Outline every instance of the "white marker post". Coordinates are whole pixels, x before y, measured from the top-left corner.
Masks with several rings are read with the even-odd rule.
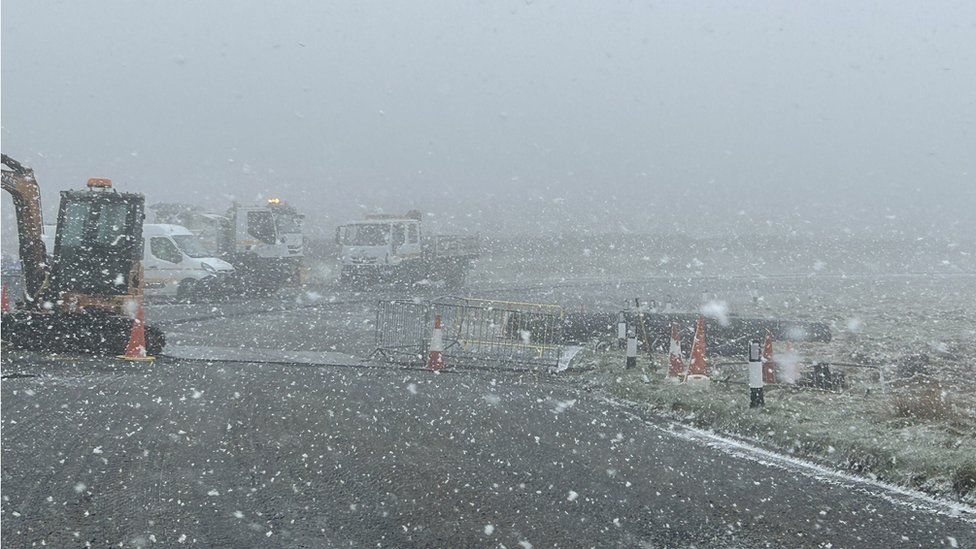
[[[764,406],[764,387],[762,365],[762,356],[761,345],[758,339],[750,341],[749,354],[748,380],[750,391],[750,408],[758,408]]]
[[[626,369],[631,369],[636,368],[637,348],[637,340],[635,330],[629,329],[626,347]]]
[[[618,315],[617,334],[618,344],[618,348],[622,349],[625,348],[627,336],[627,324],[624,312],[620,312]]]

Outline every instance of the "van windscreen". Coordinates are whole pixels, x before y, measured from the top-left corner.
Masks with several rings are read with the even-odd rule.
[[[186,255],[193,258],[214,257],[215,254],[205,246],[196,235],[173,235],[172,237],[181,251]]]

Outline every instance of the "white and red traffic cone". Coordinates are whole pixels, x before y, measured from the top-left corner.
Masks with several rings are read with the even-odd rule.
[[[680,329],[677,324],[672,324],[668,360],[668,364],[667,379],[675,383],[679,383],[685,374],[685,367],[681,353],[680,342],[681,340]]]
[[[435,317],[434,327],[431,339],[427,366],[429,370],[438,371],[444,367],[443,352],[443,335],[441,323],[441,317],[438,313]]]
[[[699,316],[697,323],[692,346],[691,361],[688,367],[688,375],[685,382],[689,385],[705,387],[709,385],[710,380],[707,374],[707,364],[705,356],[706,351],[705,334],[705,326],[704,317]]]
[[[147,356],[145,331],[144,314],[141,295],[135,301],[135,311],[129,341],[124,354],[119,356],[120,359],[131,361],[153,361],[156,357]]]

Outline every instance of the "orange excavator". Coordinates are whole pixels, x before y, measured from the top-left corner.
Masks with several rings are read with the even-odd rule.
[[[141,194],[116,192],[108,179],[94,178],[88,180],[88,189],[62,191],[53,251],[49,255],[42,238],[42,217],[40,191],[32,170],[3,153],[2,188],[12,196],[17,219],[20,259],[23,265],[24,291],[16,309],[2,314],[2,339],[13,347],[50,352],[73,352],[101,355],[119,355],[125,351],[133,323],[134,308],[142,297],[142,275],[144,198]],[[165,343],[163,332],[153,326],[145,326],[147,354],[159,355]]]

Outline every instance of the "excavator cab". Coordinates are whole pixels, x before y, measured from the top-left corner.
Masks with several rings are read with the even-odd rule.
[[[113,297],[138,294],[140,286],[140,263],[143,255],[142,242],[144,198],[141,194],[119,193],[111,190],[111,182],[106,179],[89,180],[89,191],[62,191],[53,255],[51,279],[52,290],[68,304],[84,300],[93,305],[99,300],[114,302]]]

